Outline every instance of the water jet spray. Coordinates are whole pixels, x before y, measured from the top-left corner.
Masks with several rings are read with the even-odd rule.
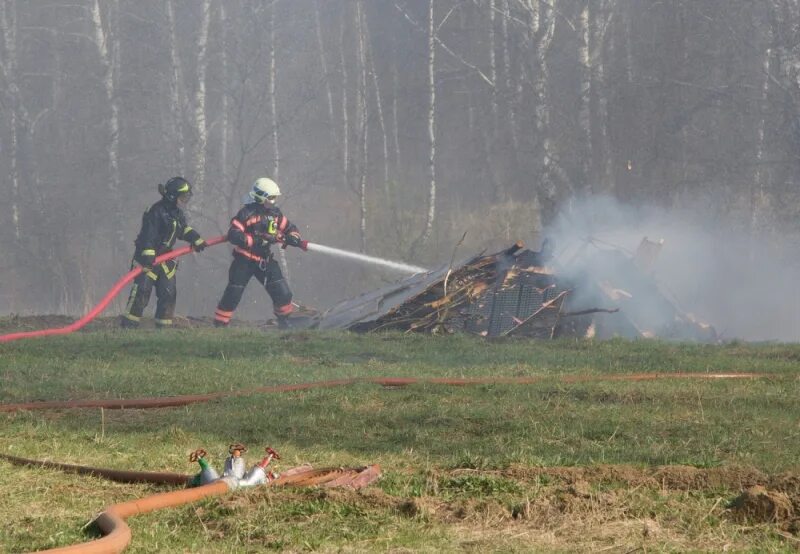
[[[307,250],[321,253],[337,257],[350,259],[374,265],[377,265],[404,272],[411,274],[424,273],[430,271],[425,268],[404,263],[371,256],[364,254],[336,248],[309,242],[307,245]]]

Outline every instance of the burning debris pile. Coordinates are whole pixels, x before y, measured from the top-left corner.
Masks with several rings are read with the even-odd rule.
[[[503,251],[489,255],[481,254],[464,262],[406,278],[396,283],[338,304],[319,317],[315,326],[322,329],[338,328],[361,332],[391,330],[442,333],[460,331],[487,337],[514,336],[549,338],[569,336],[607,338],[616,337],[658,337],[683,340],[714,341],[717,335],[711,326],[697,322],[689,315],[682,312],[662,293],[651,274],[651,267],[661,247],[661,242],[652,242],[645,238],[634,256],[629,256],[620,250],[595,248],[589,251],[589,242],[567,261],[554,260],[551,246],[546,240],[540,251],[526,250],[520,242]]]

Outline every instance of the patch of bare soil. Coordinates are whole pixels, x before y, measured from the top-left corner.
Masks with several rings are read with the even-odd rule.
[[[792,501],[786,493],[769,490],[760,485],[756,485],[745,490],[730,503],[729,508],[734,518],[744,523],[785,523],[793,520],[795,512]]]
[[[660,466],[652,468],[644,468],[622,465],[599,465],[588,467],[528,467],[514,466],[501,472],[504,476],[525,481],[546,479],[570,484],[580,481],[602,484],[618,484],[633,487],[641,486],[671,490],[740,489],[759,484],[800,490],[800,480],[797,476],[785,475],[768,476],[754,467],[739,467],[697,468],[690,466]]]
[[[440,496],[436,494],[406,497],[389,495],[377,486],[357,491],[345,489],[256,490],[215,500],[221,510],[214,512],[238,517],[268,503],[321,501],[357,507],[359,513],[377,512],[443,526],[451,531],[460,549],[468,551],[568,551],[572,552],[689,551],[759,550],[763,544],[754,534],[757,528],[764,542],[780,535],[790,545],[800,541],[800,479],[794,474],[769,475],[748,467],[701,469],[683,466],[667,466],[652,468],[607,465],[594,467],[517,467],[502,471],[463,469],[433,472],[432,479],[447,479],[466,474],[479,478],[503,477],[518,482],[518,492],[487,496]],[[224,529],[225,522],[212,519],[208,526]]]
[[[576,551],[626,551],[638,549],[697,550],[751,549],[754,544],[740,541],[749,534],[740,531],[762,523],[792,544],[800,539],[800,476],[789,473],[770,475],[751,467],[698,468],[686,466],[666,466],[647,468],[619,465],[587,467],[515,467],[500,471],[452,470],[441,475],[501,476],[517,481],[526,492],[514,501],[502,503],[492,499],[459,499],[447,501],[430,497],[402,499],[394,508],[407,517],[425,517],[456,528],[465,536],[465,549],[518,549],[520,540],[529,541],[532,549]]]

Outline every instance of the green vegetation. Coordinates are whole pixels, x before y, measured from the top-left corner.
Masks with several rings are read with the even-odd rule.
[[[800,346],[731,344],[715,346],[642,341],[489,342],[462,336],[358,335],[327,333],[268,334],[245,329],[122,333],[104,331],[0,345],[0,402],[181,395],[362,376],[459,377],[541,376],[541,381],[527,385],[481,385],[458,387],[427,384],[390,388],[367,384],[275,394],[258,394],[177,408],[146,410],[69,410],[0,414],[0,452],[34,458],[126,469],[189,472],[188,452],[205,447],[219,469],[229,443],[239,441],[249,444],[251,464],[262,447],[270,444],[283,455],[278,471],[307,462],[317,466],[379,463],[384,471],[379,483],[362,492],[314,489],[250,490],[129,520],[134,538],[130,552],[243,552],[264,550],[433,551],[463,550],[556,551],[645,548],[651,551],[720,550],[791,551],[797,543],[793,522],[737,522],[726,508],[745,481],[725,478],[706,485],[670,486],[645,478],[662,465],[686,465],[712,472],[744,467],[771,476],[800,471],[800,417],[798,368]],[[88,539],[81,527],[106,505],[157,491],[147,485],[127,485],[0,463],[0,550],[19,551],[66,545]],[[599,376],[646,372],[756,372],[766,377],[749,379],[567,382],[560,377],[577,374]],[[800,490],[783,488],[800,514]],[[587,467],[598,471],[584,476],[562,473]],[[645,479],[640,483],[614,467]]]

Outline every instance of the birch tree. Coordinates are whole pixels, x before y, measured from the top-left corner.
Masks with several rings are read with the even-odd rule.
[[[320,13],[321,9],[321,0],[316,0],[314,13],[315,21],[315,34],[317,42],[318,54],[322,71],[327,103],[328,123],[330,129],[333,146],[337,143],[337,138],[336,125],[334,111],[334,104],[331,83],[323,37],[321,19]]]
[[[388,193],[389,173],[389,144],[384,114],[382,97],[377,68],[375,62],[372,43],[372,39],[365,13],[363,16],[363,29],[365,36],[365,43],[367,50],[366,54],[369,64],[369,72],[371,76],[375,102],[375,109],[382,140],[383,181],[386,193]]]
[[[196,136],[196,141],[194,147],[194,174],[193,178],[196,190],[201,199],[200,206],[201,212],[203,207],[202,199],[205,187],[208,134],[206,106],[206,85],[208,40],[211,17],[211,0],[202,0],[200,24],[196,40],[195,49],[197,53],[196,68],[196,84],[194,100],[194,124]]]
[[[10,144],[10,165],[8,178],[11,184],[11,196],[10,200],[13,230],[15,240],[19,243],[21,236],[19,159],[20,151],[19,127],[21,122],[24,129],[28,126],[24,124],[29,118],[20,94],[18,81],[17,36],[17,18],[16,1],[2,3],[0,7],[0,25],[2,29],[5,50],[1,66],[3,81],[8,108]]]
[[[369,158],[368,137],[367,86],[367,72],[365,28],[363,16],[363,0],[357,0],[355,14],[355,24],[357,35],[357,42],[358,64],[360,77],[357,92],[357,96],[359,136],[359,178],[358,191],[360,215],[360,222],[359,226],[362,252],[366,252],[367,248],[367,191],[366,184]]]
[[[350,161],[350,127],[349,112],[348,89],[349,85],[345,51],[346,49],[347,22],[344,9],[341,13],[339,43],[339,58],[341,97],[341,123],[342,127],[341,140],[341,151],[342,181],[345,188],[349,188],[349,180],[351,164]]]
[[[221,121],[220,128],[220,171],[223,182],[227,183],[229,178],[229,129],[230,125],[229,114],[229,93],[226,87],[222,92],[220,114]],[[227,11],[224,1],[220,5],[220,25],[222,36],[220,52],[222,75],[223,82],[227,84],[230,80],[228,68],[229,63],[228,50],[228,22]]]
[[[185,103],[185,96],[183,84],[183,76],[182,65],[178,47],[178,37],[175,20],[174,0],[166,0],[164,5],[167,24],[167,31],[169,35],[170,57],[171,68],[169,82],[169,91],[170,111],[172,122],[172,138],[174,146],[174,166],[180,175],[185,175],[186,171],[184,126],[183,107]]]
[[[436,115],[436,81],[435,77],[436,63],[435,13],[434,0],[429,0],[428,9],[427,71],[428,106],[427,123],[427,129],[429,149],[428,160],[428,207],[423,232],[411,247],[412,254],[420,246],[426,244],[432,234],[436,216]]]
[[[535,111],[535,125],[537,141],[540,145],[540,157],[542,170],[536,197],[541,207],[546,206],[545,214],[552,212],[552,205],[555,200],[559,186],[569,187],[570,182],[559,161],[555,150],[556,146],[552,137],[549,88],[549,69],[547,57],[551,47],[555,31],[557,0],[544,4],[536,0],[528,0],[525,5],[528,15],[532,64],[532,81],[531,86]]]
[[[113,213],[115,245],[114,251],[121,253],[127,248],[122,225],[118,223],[124,220],[121,205],[119,157],[120,112],[117,85],[119,77],[120,51],[120,41],[118,35],[118,22],[119,0],[109,0],[103,4],[106,8],[105,19],[101,6],[100,0],[94,0],[91,7],[91,19],[93,30],[94,41],[103,71],[102,81],[110,113],[107,122],[108,141],[107,150],[110,177],[107,184],[111,195]]]

